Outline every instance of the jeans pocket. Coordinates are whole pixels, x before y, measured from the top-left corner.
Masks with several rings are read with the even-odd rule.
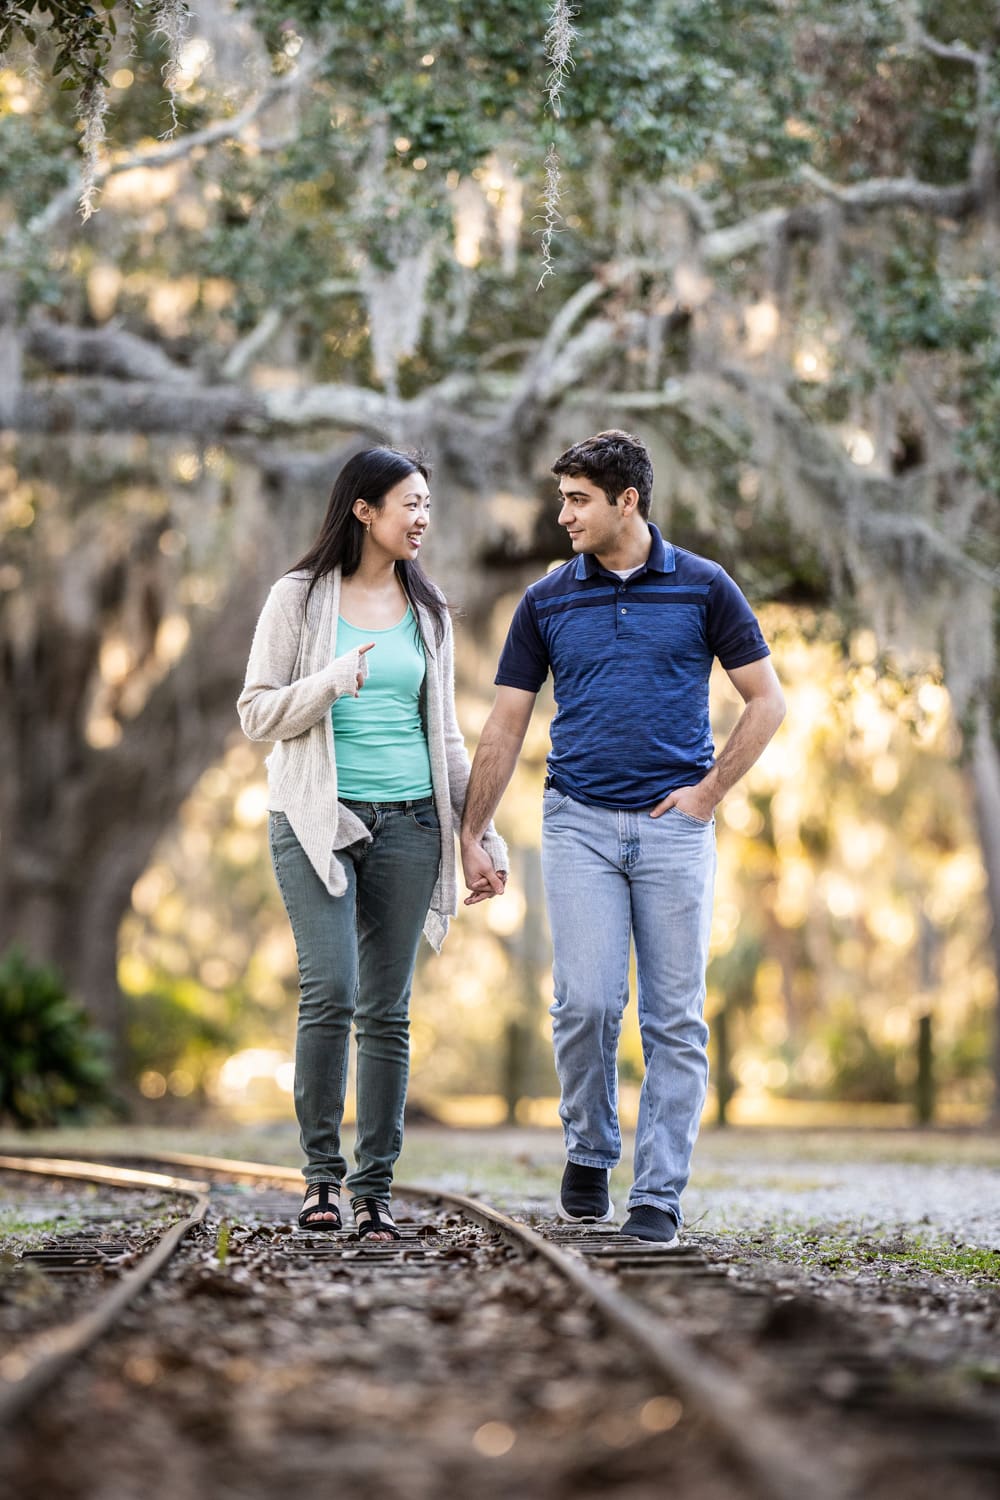
[[[429,831],[440,832],[440,821],[436,809],[432,804],[409,810],[409,817],[420,827]]]
[[[698,828],[705,829],[712,827],[714,820],[714,816],[708,820],[702,820],[691,815],[676,807],[675,807],[669,810],[671,814],[674,814],[684,821],[693,825]]]
[[[554,788],[548,788],[543,791],[542,810],[543,817],[550,817],[568,804],[571,799],[567,794],[563,794]]]
[[[293,847],[298,841],[293,829],[285,813],[278,811],[270,811],[269,816],[268,836],[272,854],[276,854],[279,850]]]
[[[298,840],[285,814],[272,811],[269,816],[268,840],[272,866],[279,891],[287,909],[288,901],[285,877],[289,870],[289,862],[300,848]]]

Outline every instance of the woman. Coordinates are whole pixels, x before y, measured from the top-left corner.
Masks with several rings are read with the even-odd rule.
[[[470,767],[454,710],[452,629],[446,602],[416,562],[431,517],[427,469],[422,462],[381,446],[351,457],[336,479],[321,532],[304,558],[272,587],[256,628],[238,713],[249,739],[277,741],[268,761],[271,854],[297,947],[301,993],[296,1046],[295,1103],[305,1160],[306,1192],[298,1223],[305,1229],[340,1230],[339,1184],[346,1178],[358,1235],[383,1241],[400,1237],[390,1211],[391,1182],[401,1143],[409,1060],[408,1002],[420,931],[438,951],[457,903],[454,833],[461,816]],[[340,1143],[352,1019],[357,1035],[356,1169],[349,1174]],[[507,850],[491,826],[482,840],[502,886]]]

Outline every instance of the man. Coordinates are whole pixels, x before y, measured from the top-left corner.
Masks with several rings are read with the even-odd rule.
[[[567,1154],[559,1211],[565,1220],[606,1222],[614,1216],[607,1176],[620,1157],[616,1055],[623,1009],[628,997],[630,938],[636,952],[639,1021],[645,1065],[625,1235],[673,1244],[709,1075],[703,1010],[715,864],[714,807],[758,758],[784,717],[784,701],[761,631],[742,593],[718,564],[671,545],[648,520],[654,474],[648,451],[634,435],[612,429],[567,449],[553,466],[560,492],[559,522],[568,533],[575,558],[529,586],[515,613],[496,673],[497,696],[474,758],[461,832],[469,905],[503,891],[480,842],[512,774],[538,691],[551,669],[556,702],[543,804],[542,866],[554,951],[553,1036]],[[717,656],[744,702],[744,710],[716,761],[709,722],[709,675]]]

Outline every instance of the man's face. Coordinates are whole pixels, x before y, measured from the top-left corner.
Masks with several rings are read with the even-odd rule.
[[[562,475],[559,486],[562,503],[557,522],[567,530],[575,554],[599,555],[614,550],[624,522],[621,505],[610,505],[604,490],[582,476]]]

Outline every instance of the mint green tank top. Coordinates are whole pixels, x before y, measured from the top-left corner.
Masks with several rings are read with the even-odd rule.
[[[429,753],[420,713],[420,692],[427,666],[415,618],[409,607],[398,625],[384,630],[361,630],[339,618],[334,653],[338,656],[374,640],[375,646],[366,656],[368,676],[357,698],[346,694],[336,700],[331,709],[333,725],[339,799],[362,801],[394,801],[415,800],[432,795]]]

